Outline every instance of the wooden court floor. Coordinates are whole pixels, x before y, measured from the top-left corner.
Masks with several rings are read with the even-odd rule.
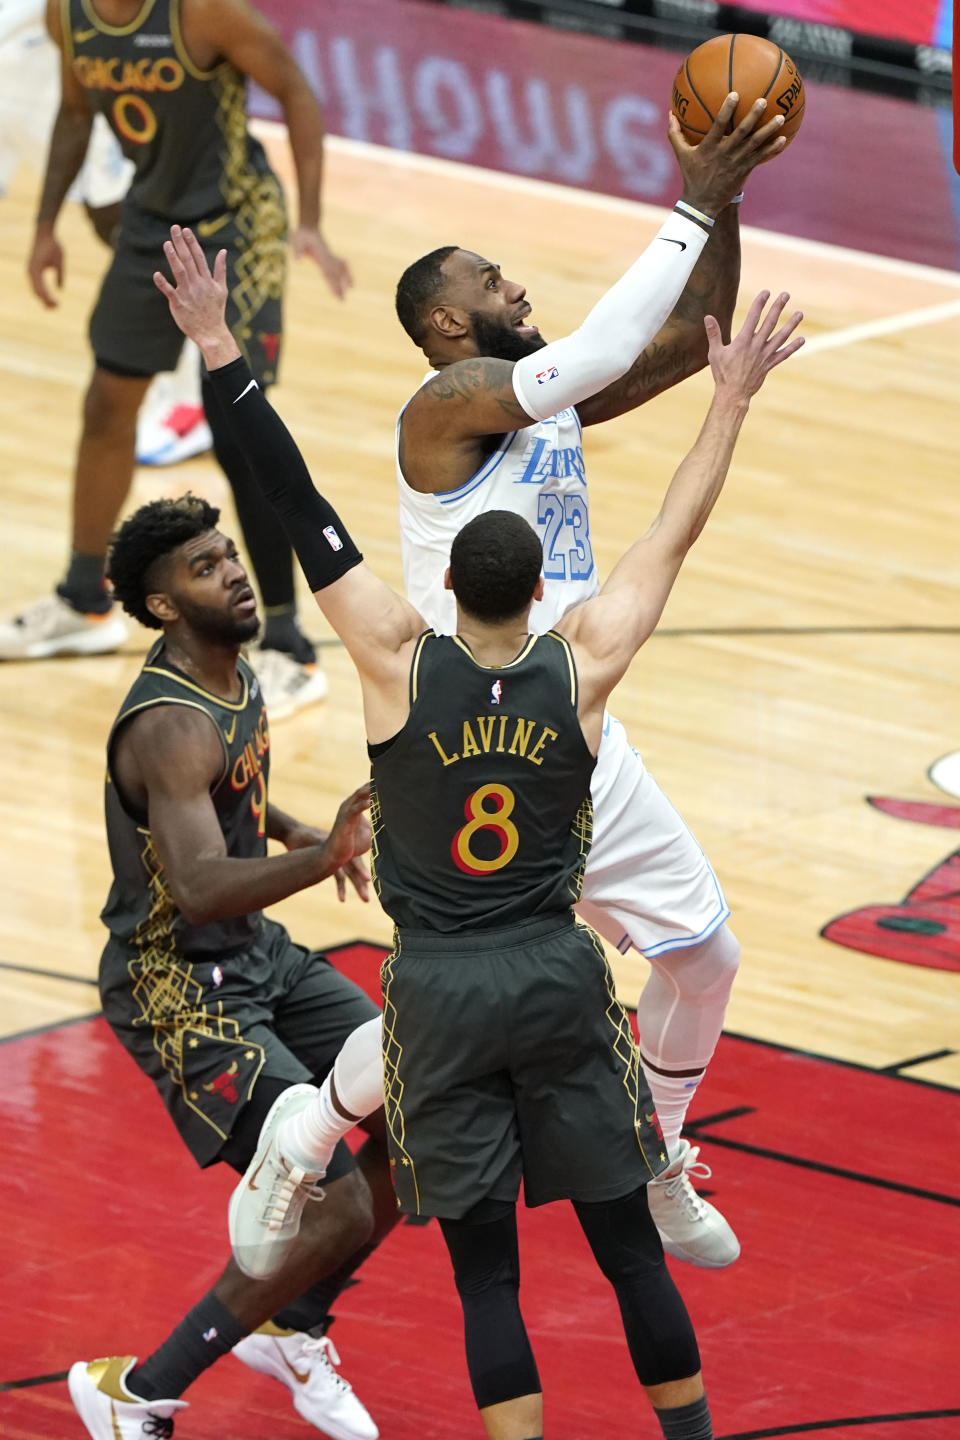
[[[896,933],[920,936],[916,964],[821,939],[820,929],[838,915],[874,905],[894,907],[957,848],[948,817],[936,826],[899,819],[866,802],[869,795],[955,806],[925,775],[932,762],[960,748],[957,535],[960,531],[960,276],[747,230],[741,295],[786,288],[806,313],[807,350],[772,378],[752,408],[719,509],[686,566],[661,626],[620,687],[613,704],[659,782],[691,825],[726,887],[744,957],[727,1024],[741,1034],[960,1089],[960,925],[945,881],[933,931],[909,911]],[[304,261],[291,270],[284,374],[274,399],[378,572],[399,584],[392,450],[395,415],[423,370],[392,314],[392,286],[405,263],[441,243],[458,242],[485,253],[527,286],[535,318],[549,337],[572,327],[656,230],[655,210],[334,140],[328,149],[327,233],[355,267],[356,290],[339,306]],[[100,910],[109,880],[101,820],[103,747],[110,720],[148,642],[137,632],[118,656],[0,667],[3,779],[0,789],[0,1036],[50,1025],[94,1010]],[[37,182],[23,171],[0,206],[0,491],[4,510],[0,603],[6,615],[46,591],[64,562],[72,460],[89,362],[84,325],[105,257],[76,208],[63,214],[68,280],[59,310],[46,313],[28,292],[23,271]],[[710,384],[698,376],[635,414],[586,434],[596,550],[605,573],[628,539],[645,529],[706,408]],[[280,806],[321,822],[366,771],[357,686],[343,652],[325,646],[329,701],[274,728],[273,795]],[[327,886],[277,907],[295,935],[318,945],[388,937],[384,916],[352,899],[341,907]],[[221,475],[206,458],[171,470],[139,470],[129,504],[190,486],[218,500],[234,524]],[[646,967],[633,958],[616,961],[622,998],[634,1002]],[[925,964],[922,941],[935,932],[945,969]],[[303,606],[312,634],[330,639],[307,594]]]

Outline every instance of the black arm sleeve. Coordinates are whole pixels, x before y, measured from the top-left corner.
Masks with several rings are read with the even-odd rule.
[[[242,357],[208,373],[217,400],[242,449],[258,487],[275,510],[299,560],[312,592],[328,587],[364,559],[331,505],[316,489],[297,444],[253,378],[246,362]]]

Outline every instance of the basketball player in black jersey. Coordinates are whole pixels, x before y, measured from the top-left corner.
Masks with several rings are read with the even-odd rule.
[[[280,1096],[285,1113],[312,1100],[314,1091],[350,1032],[379,1013],[367,996],[319,954],[294,943],[281,925],[262,916],[261,908],[334,875],[342,895],[348,878],[366,899],[367,875],[355,857],[369,846],[366,788],[344,801],[329,836],[282,813],[268,798],[270,734],[259,681],[239,651],[259,630],[256,602],[232,542],[217,530],[218,510],[191,496],[144,506],[121,526],[111,552],[110,571],[117,598],[136,619],[162,633],[119,710],[107,744],[106,826],[114,879],[103,915],[110,934],[99,968],[104,1013],[119,1040],[156,1086],[181,1136],[201,1167],[221,1161],[245,1171],[266,1116]],[[323,1332],[330,1303],[349,1274],[396,1219],[381,1110],[356,1161],[343,1145],[331,1169],[323,1205],[313,1205],[294,1253],[268,1286],[252,1282],[232,1263],[159,1349],[139,1366],[130,1356],[73,1365],[70,1392],[93,1440],[120,1440],[162,1433],[191,1380],[231,1348],[249,1366],[286,1382],[301,1415],[335,1440],[376,1440],[376,1425],[333,1367],[336,1356]],[[283,842],[288,853],[267,856],[267,837]]]
[[[387,1116],[398,1201],[403,1210],[439,1217],[464,1309],[468,1367],[485,1428],[492,1440],[542,1440],[541,1386],[519,1309],[515,1206],[521,1175],[529,1205],[569,1197],[604,1274],[615,1288],[635,1369],[669,1440],[709,1440],[712,1432],[693,1329],[667,1268],[644,1188],[668,1163],[626,1015],[615,999],[602,946],[573,916],[590,836],[589,790],[607,697],[654,628],[683,560],[719,494],[749,402],[769,371],[799,348],[797,312],[777,330],[788,297],[757,296],[740,333],[726,346],[715,318],[705,320],[716,393],[697,442],[676,473],[654,524],[617,564],[599,595],[572,609],[543,637],[529,634],[529,609],[543,592],[541,544],[530,525],[510,512],[490,511],[467,524],[454,542],[447,579],[457,602],[457,636],[428,632],[413,606],[372,575],[330,504],[315,490],[296,445],[253,381],[223,320],[225,260],[218,256],[213,277],[193,235],[175,228],[165,250],[175,282],[155,276],[178,324],[200,346],[220,397],[265,492],[283,519],[311,588],[359,671],[372,768],[371,813],[376,892],[397,926],[393,953],[384,965],[383,1050]],[[294,1123],[279,1128],[231,1203],[231,1230],[237,1256],[291,1211],[289,1190],[312,1179],[283,1150]],[[253,1192],[265,1173],[291,1184],[266,1220]]]
[[[261,146],[246,127],[245,94],[248,77],[278,100],[289,132],[297,181],[299,217],[288,239],[294,254],[315,260],[334,294],[342,297],[350,282],[348,267],[331,252],[320,230],[323,116],[308,82],[270,23],[246,0],[47,0],[47,27],[62,56],[60,108],[54,125],[28,271],[34,292],[46,306],[56,304],[50,278],[63,285],[64,255],[54,229],[63,200],[83,160],[95,113],[104,115],[136,171],[123,204],[114,253],[89,324],[95,364],[83,408],[83,428],[75,468],[71,559],[57,590],[0,627],[0,661],[114,650],[127,632],[104,584],[103,568],[108,539],[132,482],[137,413],[154,374],[175,369],[182,341],[151,281],[157,251],[173,221],[190,224],[207,244],[227,247],[230,263],[230,324],[260,384],[272,384],[278,371],[288,230],[283,192]],[[259,667],[274,719],[323,697],[327,685],[314,650],[296,624],[291,550],[269,507],[264,504],[205,384],[202,395],[217,457],[230,482],[266,614]]]

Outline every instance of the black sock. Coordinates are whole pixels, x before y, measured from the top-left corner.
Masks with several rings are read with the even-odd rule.
[[[103,614],[111,608],[112,600],[104,578],[105,555],[86,555],[72,552],[67,573],[64,579],[57,587],[57,593],[79,612]]]
[[[288,1307],[273,1317],[276,1324],[282,1328],[311,1333],[319,1337],[326,1333],[332,1318],[329,1313],[337,1296],[341,1293],[354,1273],[377,1247],[378,1242],[370,1242],[356,1251],[338,1268],[316,1283]]]
[[[289,541],[273,508],[263,496],[227,419],[224,415],[208,378],[204,374],[201,388],[204,409],[213,437],[215,455],[230,484],[243,537],[255,575],[265,611],[295,610],[293,555]]]
[[[706,1397],[702,1396],[699,1400],[683,1406],[663,1409],[655,1408],[654,1412],[660,1424],[665,1440],[713,1440],[713,1429]]]
[[[288,654],[301,665],[316,664],[316,651],[309,639],[302,632],[297,621],[295,608],[285,607],[267,607],[260,648],[280,650]]]
[[[248,1332],[211,1291],[207,1293],[176,1327],[166,1341],[146,1360],[131,1372],[126,1383],[132,1393],[148,1401],[178,1398],[199,1375],[217,1360],[230,1351]]]

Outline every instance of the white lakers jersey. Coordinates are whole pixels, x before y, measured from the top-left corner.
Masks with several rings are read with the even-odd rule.
[[[532,632],[543,633],[551,628],[568,609],[595,594],[599,586],[590,538],[588,499],[582,447],[582,428],[574,408],[568,408],[547,420],[504,435],[498,447],[469,479],[455,490],[434,494],[418,493],[407,484],[396,461],[400,498],[400,535],[405,586],[409,600],[437,633],[452,634],[455,630],[456,609],[453,594],[442,587],[453,538],[464,525],[479,514],[496,509],[509,510],[525,518],[541,538],[544,556],[545,598],[533,606],[530,622]]]

